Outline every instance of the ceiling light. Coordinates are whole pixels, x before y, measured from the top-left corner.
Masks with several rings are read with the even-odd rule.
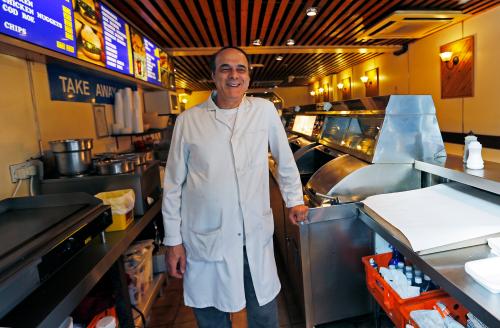
[[[261,46],[262,44],[262,43],[261,39],[256,39],[251,43],[255,46]]]
[[[306,10],[306,15],[312,17],[312,16],[316,16],[318,11],[316,7],[311,7]]]
[[[286,42],[287,47],[288,46],[292,46],[295,45],[295,41],[292,39],[288,39]]]
[[[278,55],[278,57],[277,55],[275,59],[278,61],[279,61],[283,60],[283,56]]]

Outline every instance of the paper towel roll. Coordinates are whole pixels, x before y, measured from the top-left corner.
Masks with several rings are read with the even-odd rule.
[[[132,130],[133,128],[133,120],[134,112],[133,114],[134,109],[133,104],[133,94],[131,88],[124,88],[121,93],[123,97],[123,102],[124,124],[124,128],[126,128]]]
[[[116,131],[119,131],[119,129],[124,127],[124,123],[123,104],[123,100],[122,91],[118,89],[115,93],[114,98],[114,123],[115,123],[118,130]],[[112,132],[115,133],[115,131]]]
[[[134,91],[133,94],[134,106],[133,127],[133,132],[136,133],[140,133],[144,132],[143,121],[143,110],[144,108],[143,95],[141,91]]]

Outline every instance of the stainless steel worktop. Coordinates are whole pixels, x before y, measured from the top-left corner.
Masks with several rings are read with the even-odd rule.
[[[415,265],[428,275],[447,292],[454,297],[465,307],[475,315],[489,327],[500,327],[500,294],[493,294],[473,280],[464,270],[464,264],[469,261],[476,260],[488,257],[491,249],[486,245],[481,245],[426,255],[420,256],[414,252],[403,242],[384,228],[377,222],[361,210],[359,217],[364,223],[395,247]]]
[[[465,307],[490,327],[500,327],[500,294],[495,294],[490,292],[475,281],[465,271],[464,266],[466,262],[490,257],[490,248],[486,245],[482,245],[458,249],[421,256],[417,254],[395,235],[387,230],[361,208],[359,218],[368,226],[395,247],[414,264],[419,267],[447,292],[454,297]],[[415,169],[439,177],[455,181],[500,195],[500,163],[486,162],[483,170],[468,170],[459,156],[448,155],[447,157],[428,161],[415,161]]]
[[[484,169],[476,170],[467,169],[464,164],[461,156],[449,155],[447,157],[426,161],[415,161],[415,169],[455,181],[468,185],[497,194],[500,194],[500,163],[490,162],[485,162]]]

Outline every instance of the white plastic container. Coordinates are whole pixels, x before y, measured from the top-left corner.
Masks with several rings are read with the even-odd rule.
[[[468,146],[468,156],[466,164],[467,169],[483,169],[484,167],[484,162],[481,155],[482,145],[477,141],[471,141]]]

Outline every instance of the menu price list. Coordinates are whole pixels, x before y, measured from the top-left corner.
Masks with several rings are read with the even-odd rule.
[[[128,24],[122,19],[108,8],[101,4],[102,15],[103,19],[104,41],[104,45],[106,56],[106,67],[125,74],[133,74],[132,58],[129,28]]]
[[[153,43],[144,36],[144,42],[146,53],[146,61],[147,81],[156,84],[160,84],[159,63],[159,55],[160,49]]]
[[[0,32],[47,48],[56,51],[68,54],[74,56],[76,43],[73,32],[73,20],[70,0],[2,0],[0,12]]]

